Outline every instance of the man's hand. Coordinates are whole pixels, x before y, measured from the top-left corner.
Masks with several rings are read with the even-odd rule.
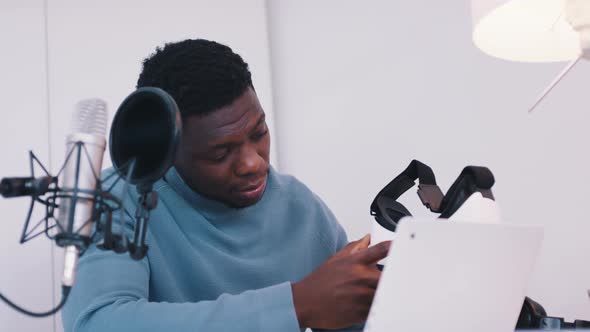
[[[360,240],[351,243],[330,258],[303,280],[292,285],[293,297],[296,313],[301,327],[306,327],[328,329],[337,329],[364,322],[368,314],[381,273],[375,263],[387,256],[391,241],[382,242],[368,249],[370,237],[366,236]]]

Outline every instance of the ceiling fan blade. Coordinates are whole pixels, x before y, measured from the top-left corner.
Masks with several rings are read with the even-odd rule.
[[[575,59],[573,60],[569,63],[567,65],[557,76],[543,92],[542,92],[533,105],[528,111],[530,113],[536,108],[547,95],[562,79],[576,64],[582,57],[582,55],[580,55]]]

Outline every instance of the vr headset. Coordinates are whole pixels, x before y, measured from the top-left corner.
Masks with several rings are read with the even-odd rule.
[[[528,297],[526,297],[518,319],[516,327],[517,330],[527,330],[531,329],[550,330],[559,330],[566,329],[570,330],[583,329],[590,329],[590,321],[576,320],[573,322],[565,322],[564,318],[547,316],[545,309],[538,303]]]
[[[492,172],[487,167],[473,166],[465,167],[448,191],[445,196],[436,183],[435,175],[430,167],[419,161],[413,159],[408,167],[390,182],[377,194],[370,207],[370,213],[381,226],[388,230],[394,232],[400,219],[411,214],[397,199],[408,190],[415,185],[415,180],[419,181],[417,193],[422,203],[431,211],[435,213],[440,213],[439,218],[449,218],[461,207],[470,196],[477,192],[481,193],[482,197],[495,201],[491,189],[495,181]]]
[[[474,166],[465,167],[449,189],[445,196],[436,183],[434,174],[431,168],[420,161],[412,160],[408,167],[391,181],[377,194],[370,207],[370,213],[381,226],[391,232],[395,232],[399,220],[406,216],[411,216],[409,210],[396,200],[414,185],[418,179],[418,188],[417,193],[421,201],[431,212],[440,214],[438,218],[450,219],[469,200],[472,195],[479,193],[481,197],[493,201],[495,200],[491,190],[495,182],[494,177],[490,170],[486,167]],[[565,322],[563,318],[547,316],[545,309],[538,303],[526,296],[516,326],[516,330],[537,329],[549,330],[572,329],[590,329],[590,321],[576,320],[572,323]]]

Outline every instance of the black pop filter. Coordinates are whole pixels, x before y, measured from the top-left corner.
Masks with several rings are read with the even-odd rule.
[[[173,98],[163,90],[155,87],[141,87],[131,94],[123,101],[116,113],[111,127],[109,148],[112,161],[115,169],[123,177],[129,177],[129,182],[137,186],[138,191],[150,191],[152,184],[163,176],[172,165],[179,140],[181,131],[181,117],[177,106]],[[130,175],[131,163],[135,158],[135,164]]]

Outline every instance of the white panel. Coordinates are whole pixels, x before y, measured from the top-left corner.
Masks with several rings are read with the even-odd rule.
[[[42,0],[3,0],[0,4],[0,44],[2,48],[0,55],[0,98],[2,105],[0,112],[0,151],[3,159],[0,165],[0,177],[21,176],[29,176],[28,151],[33,150],[41,160],[48,164],[48,140],[44,17]],[[16,198],[8,199],[0,198],[0,209],[2,216],[0,230],[0,264],[2,268],[0,274],[0,292],[26,309],[37,312],[46,311],[53,307],[52,298],[51,243],[44,235],[20,246],[19,241],[29,202],[28,198]],[[51,331],[53,327],[53,318],[31,318],[15,311],[0,301],[0,331]],[[38,208],[31,221],[38,221],[43,211]]]
[[[269,25],[277,125],[281,168],[299,177],[326,200],[354,240],[370,230],[369,205],[377,192],[415,158],[432,166],[442,189],[446,191],[465,165],[487,165],[496,176],[495,194],[508,222],[542,224],[546,230],[544,247],[528,294],[544,305],[550,315],[590,320],[590,301],[586,292],[590,285],[590,267],[586,263],[590,257],[588,199],[590,195],[590,169],[588,89],[590,82],[590,63],[582,62],[531,116],[526,111],[537,95],[560,69],[562,65],[531,65],[506,62],[485,56],[472,45],[470,10],[467,1],[408,1],[274,0],[269,2]],[[416,215],[426,215],[427,211],[419,202],[413,188],[400,200]]]
[[[165,43],[191,38],[202,38],[214,40],[229,45],[249,63],[257,93],[266,112],[271,130],[274,122],[273,118],[268,39],[266,25],[265,4],[263,0],[179,0],[163,1],[147,0],[82,2],[71,0],[51,0],[49,10],[49,48],[51,99],[51,139],[54,168],[63,162],[65,151],[64,141],[70,125],[70,119],[74,105],[78,100],[90,97],[98,97],[107,101],[111,119],[122,100],[134,90],[143,59]],[[276,139],[271,154],[271,163],[276,164]],[[110,166],[110,159],[106,151],[104,166]],[[56,257],[61,266],[62,256],[61,250]],[[59,266],[56,270],[58,278],[61,270]]]

